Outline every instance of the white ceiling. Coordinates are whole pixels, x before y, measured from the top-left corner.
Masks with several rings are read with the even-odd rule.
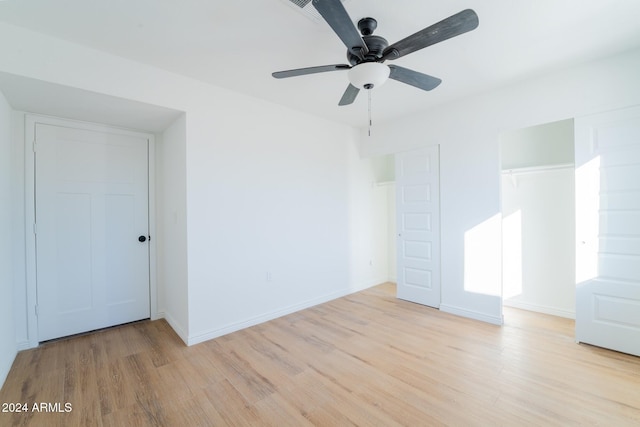
[[[348,83],[346,73],[342,71],[277,80],[270,76],[273,71],[320,65],[346,63],[345,47],[326,23],[314,21],[286,0],[248,0],[242,1],[200,0],[0,0],[0,20],[255,96],[358,127],[367,125],[367,95],[362,92],[352,106],[338,107],[338,102]],[[447,0],[346,0],[345,7],[354,21],[370,15],[379,21],[376,33],[392,43],[464,9],[475,9],[481,23],[476,30],[398,59],[396,64],[442,78],[443,83],[430,93],[393,81],[372,91],[373,119],[382,121],[522,80],[547,72],[640,47],[640,0]]]

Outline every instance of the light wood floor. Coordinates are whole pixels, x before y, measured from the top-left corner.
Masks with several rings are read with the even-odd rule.
[[[0,394],[0,402],[49,403],[72,404],[70,413],[0,413],[0,425],[57,426],[215,425],[332,426],[456,425],[460,426],[577,425],[640,425],[640,358],[575,343],[573,337],[574,321],[512,309],[506,310],[506,325],[499,327],[453,316],[394,298],[394,285],[386,284],[192,347],[186,347],[164,321],[146,321],[52,343],[19,354]]]

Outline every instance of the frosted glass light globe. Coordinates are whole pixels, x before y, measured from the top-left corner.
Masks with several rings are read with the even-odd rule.
[[[348,79],[352,85],[360,89],[370,89],[380,86],[386,82],[390,74],[390,68],[385,64],[374,62],[364,62],[351,68],[348,73]]]

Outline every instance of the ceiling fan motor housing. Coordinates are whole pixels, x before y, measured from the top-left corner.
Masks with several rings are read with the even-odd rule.
[[[373,35],[373,31],[377,28],[377,22],[374,18],[368,17],[361,19],[358,23],[358,28],[362,34],[362,38],[369,52],[365,55],[363,59],[353,53],[349,50],[347,50],[347,59],[351,65],[356,65],[363,62],[372,62],[380,60],[384,51],[389,45],[388,41],[384,37]]]
[[[365,56],[363,60],[349,51],[347,51],[347,59],[351,65],[355,65],[362,62],[374,62],[379,60],[382,56],[384,51],[389,44],[388,44],[387,40],[380,36],[372,35],[362,37],[369,51]]]

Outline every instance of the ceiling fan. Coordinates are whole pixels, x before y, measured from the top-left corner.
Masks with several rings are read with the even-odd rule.
[[[298,76],[333,71],[348,70],[349,85],[339,102],[340,106],[352,104],[361,89],[369,90],[379,86],[390,78],[426,91],[432,90],[441,83],[441,79],[399,66],[383,64],[388,60],[394,60],[424,48],[470,31],[476,28],[479,23],[477,14],[472,9],[466,9],[397,42],[391,45],[382,37],[372,34],[377,27],[377,21],[373,18],[367,17],[360,20],[356,28],[340,0],[312,0],[312,5],[332,28],[347,48],[347,57],[349,64],[340,64],[319,66],[274,72],[272,76],[279,79]]]

